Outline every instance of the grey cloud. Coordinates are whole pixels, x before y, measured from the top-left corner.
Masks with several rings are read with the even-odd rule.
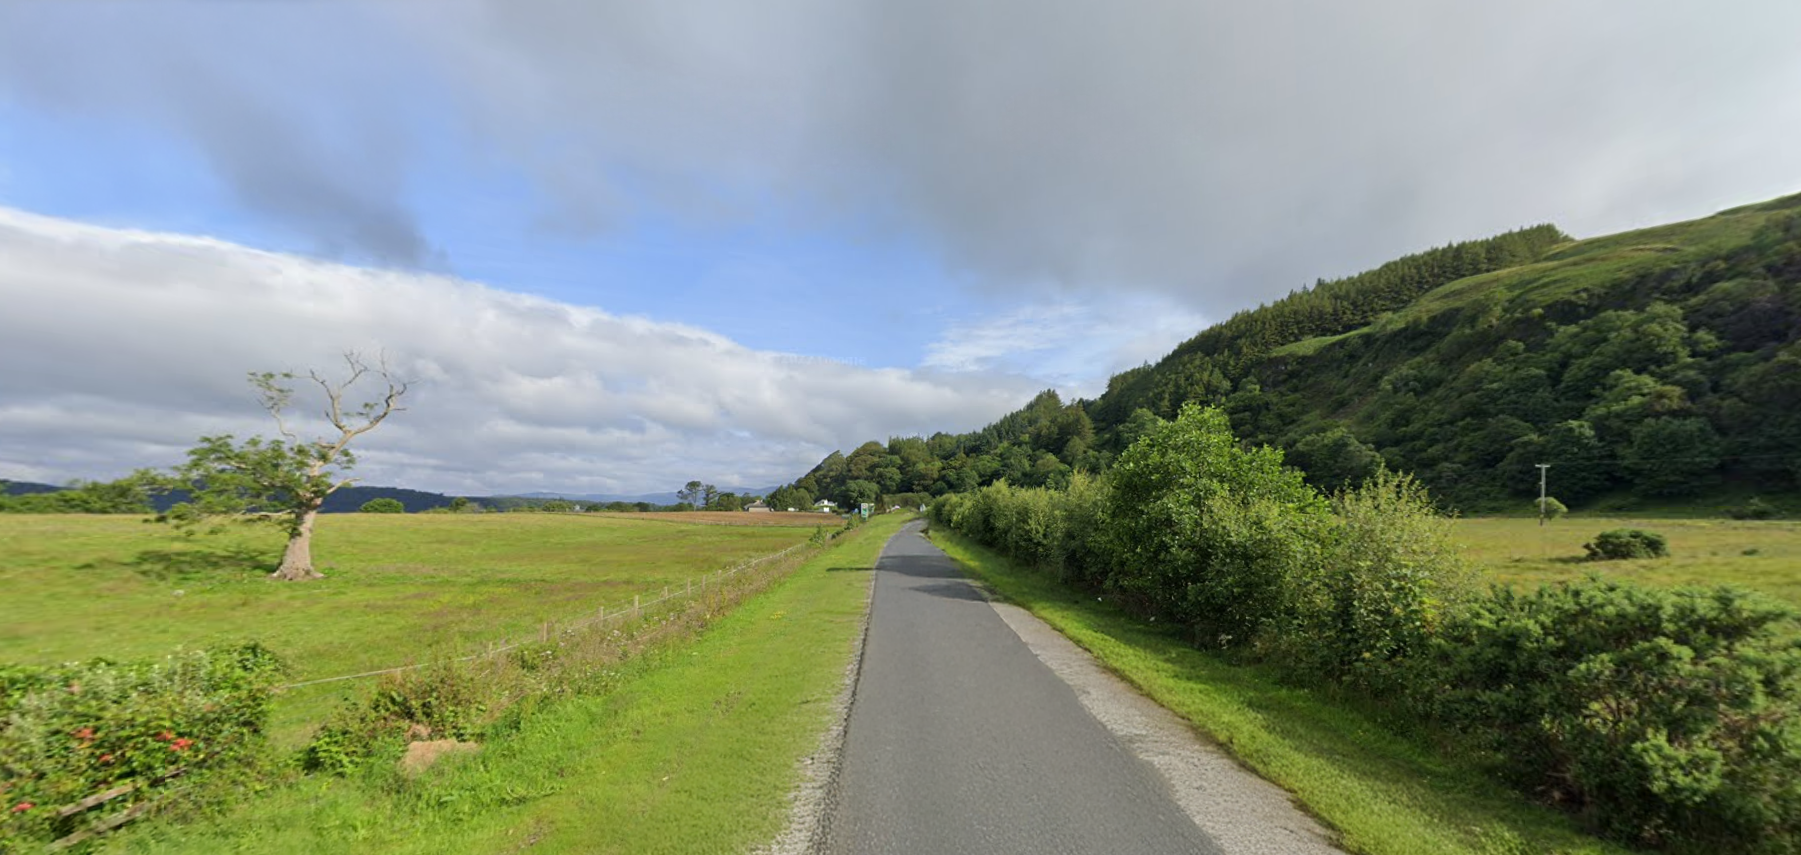
[[[698,185],[723,206],[767,197],[758,213],[903,233],[934,245],[948,264],[995,288],[1141,289],[1182,295],[1213,316],[1412,250],[1552,218],[1581,233],[1631,226],[1797,189],[1801,160],[1786,143],[1801,129],[1801,58],[1789,44],[1801,25],[1801,5],[1772,1],[1719,6],[1592,0],[1477,5],[1405,0],[1372,3],[998,2],[671,4],[500,0],[392,9],[413,19],[500,140],[527,161],[544,139],[581,140],[581,157],[555,157],[539,174],[541,185],[614,201],[656,189],[679,201]]]
[[[1104,4],[1066,0],[641,3],[630,0],[440,0],[428,3],[221,4],[211,2],[0,5],[0,87],[58,109],[143,114],[190,137],[247,207],[349,255],[417,263],[433,254],[405,202],[409,160],[421,152],[420,127],[455,130],[436,142],[529,175],[543,195],[545,226],[574,233],[610,229],[648,210],[701,221],[784,220],[789,227],[862,231],[933,250],[946,266],[993,290],[1164,291],[1213,317],[1418,248],[1549,219],[1584,234],[1698,214],[1801,187],[1801,159],[1791,142],[1801,130],[1801,55],[1791,48],[1801,5],[1780,0],[1717,4],[1558,0],[1479,4],[1410,0],[1239,3],[1142,0]]]
[[[392,66],[376,54],[398,47],[356,4],[234,4],[166,2],[0,4],[0,91],[52,113],[77,118],[131,116],[191,143],[233,199],[247,211],[296,234],[321,254],[409,265],[442,266],[442,253],[427,242],[404,197],[408,163],[420,145],[401,118],[411,111]]]
[[[198,436],[215,433],[266,434],[271,429],[244,380],[246,370],[332,369],[344,349],[386,353],[399,373],[419,381],[405,412],[366,439],[359,474],[369,481],[464,493],[545,489],[631,493],[660,489],[698,477],[717,483],[767,484],[794,479],[830,450],[875,438],[942,428],[973,429],[1012,408],[1032,390],[1031,383],[1003,376],[874,370],[790,359],[786,354],[752,350],[706,330],[553,302],[437,275],[376,270],[258,251],[215,240],[101,228],[0,208],[0,365],[0,478],[112,477],[137,466],[172,464]]]

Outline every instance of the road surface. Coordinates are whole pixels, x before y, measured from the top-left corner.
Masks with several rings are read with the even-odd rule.
[[[1111,853],[1115,855],[1224,852],[1177,804],[1163,775],[1138,757],[1084,707],[1075,690],[1044,663],[943,553],[919,535],[917,523],[893,537],[878,564],[867,639],[824,832],[827,853],[880,853]]]

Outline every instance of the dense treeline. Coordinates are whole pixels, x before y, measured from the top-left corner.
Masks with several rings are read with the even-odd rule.
[[[0,480],[0,513],[24,513],[47,514],[65,513],[88,514],[147,514],[152,512],[152,498],[145,484],[137,478],[130,477],[111,482],[79,481],[62,488],[36,484],[14,485]]]
[[[1170,418],[1188,401],[1221,406],[1241,437],[1283,449],[1320,488],[1355,483],[1381,466],[1413,473],[1443,499],[1467,510],[1523,504],[1538,488],[1538,462],[1551,464],[1551,492],[1574,508],[1606,498],[1619,502],[1687,501],[1726,494],[1791,494],[1801,489],[1801,195],[1670,226],[1578,242],[1545,225],[1411,255],[1356,276],[1321,283],[1203,331],[1160,361],[1115,375],[1100,398],[1066,403],[1051,391],[980,431],[866,444],[847,455],[834,453],[793,486],[835,501],[908,490],[942,496],[1005,480],[1016,486],[1064,487],[1076,471],[1102,472],[1155,418]]]
[[[913,505],[923,498],[971,490],[1003,479],[1018,485],[1061,487],[1068,484],[1074,471],[1097,471],[1110,465],[1112,454],[1095,447],[1095,429],[1081,402],[1065,405],[1054,390],[1046,390],[1021,409],[980,430],[960,435],[938,433],[928,438],[908,437],[891,439],[886,445],[872,440],[846,455],[835,451],[796,482],[772,492],[769,501],[774,507],[802,507],[824,498],[842,506],[887,499],[883,504]]]
[[[1540,225],[1482,240],[1468,241],[1403,257],[1370,271],[1337,280],[1319,282],[1268,305],[1241,312],[1180,345],[1153,370],[1127,371],[1114,379],[1096,412],[1109,425],[1123,420],[1138,406],[1167,417],[1185,401],[1224,396],[1271,350],[1292,342],[1350,332],[1404,307],[1433,290],[1453,281],[1538,261],[1549,248],[1572,239],[1552,225]]]
[[[932,522],[994,547],[1016,560],[1113,597],[1141,616],[1182,627],[1198,646],[1231,649],[1282,668],[1308,682],[1329,681],[1451,738],[1439,740],[1505,772],[1524,791],[1577,814],[1595,830],[1635,844],[1740,852],[1795,852],[1801,845],[1801,643],[1794,609],[1739,588],[1651,589],[1595,579],[1525,592],[1476,589],[1450,540],[1448,524],[1417,480],[1382,470],[1355,486],[1324,495],[1270,447],[1242,445],[1223,410],[1188,405],[1173,422],[1155,421],[1103,477],[1075,476],[1066,489],[1020,488],[1001,482],[933,502]]]

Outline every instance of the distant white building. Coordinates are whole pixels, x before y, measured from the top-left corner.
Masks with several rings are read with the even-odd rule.
[[[772,509],[767,503],[759,499],[746,506],[745,510],[749,512],[770,512]]]
[[[828,499],[820,499],[814,503],[814,507],[822,512],[831,510],[837,508],[837,504]]]

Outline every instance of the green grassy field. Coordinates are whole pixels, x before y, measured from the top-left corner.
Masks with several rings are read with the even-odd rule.
[[[692,638],[661,646],[623,665],[619,685],[604,695],[570,697],[541,708],[516,731],[499,735],[474,756],[448,759],[413,781],[384,768],[359,778],[309,777],[238,804],[216,823],[146,825],[107,841],[105,851],[170,853],[217,852],[354,852],[387,853],[493,852],[682,853],[742,852],[769,841],[781,830],[801,758],[813,750],[830,720],[864,610],[876,555],[904,516],[879,516],[855,533],[837,540],[786,577]]]
[[[1629,519],[1577,516],[1551,521],[1541,528],[1534,518],[1469,517],[1455,522],[1455,535],[1485,577],[1502,583],[1526,586],[1579,578],[1592,572],[1661,586],[1733,584],[1751,588],[1801,607],[1801,523],[1789,521],[1736,521],[1717,519]],[[1672,556],[1665,559],[1598,562],[1585,562],[1583,544],[1602,531],[1617,528],[1641,528],[1667,536]]]
[[[0,583],[9,594],[0,600],[0,662],[46,664],[92,657],[137,658],[220,642],[260,640],[295,666],[294,680],[356,673],[451,653],[472,652],[491,642],[533,631],[546,620],[566,619],[624,603],[744,560],[804,542],[813,531],[807,527],[714,525],[641,521],[604,515],[349,515],[322,516],[315,541],[315,559],[328,578],[304,583],[273,582],[264,577],[279,558],[281,538],[274,530],[239,528],[215,537],[188,539],[131,517],[0,515]],[[279,697],[272,726],[277,743],[292,743],[357,684],[350,682],[297,689]]]
[[[1421,743],[1399,736],[1374,716],[1363,714],[1333,694],[1285,684],[1273,670],[1234,663],[1212,652],[1196,650],[1184,635],[1133,618],[1044,574],[1023,570],[999,555],[953,533],[935,529],[931,537],[959,563],[998,592],[1051,624],[1153,699],[1189,721],[1255,771],[1295,794],[1300,803],[1335,829],[1348,851],[1369,855],[1622,855],[1629,851],[1579,832],[1567,816],[1529,803],[1481,770],[1450,760]]]

